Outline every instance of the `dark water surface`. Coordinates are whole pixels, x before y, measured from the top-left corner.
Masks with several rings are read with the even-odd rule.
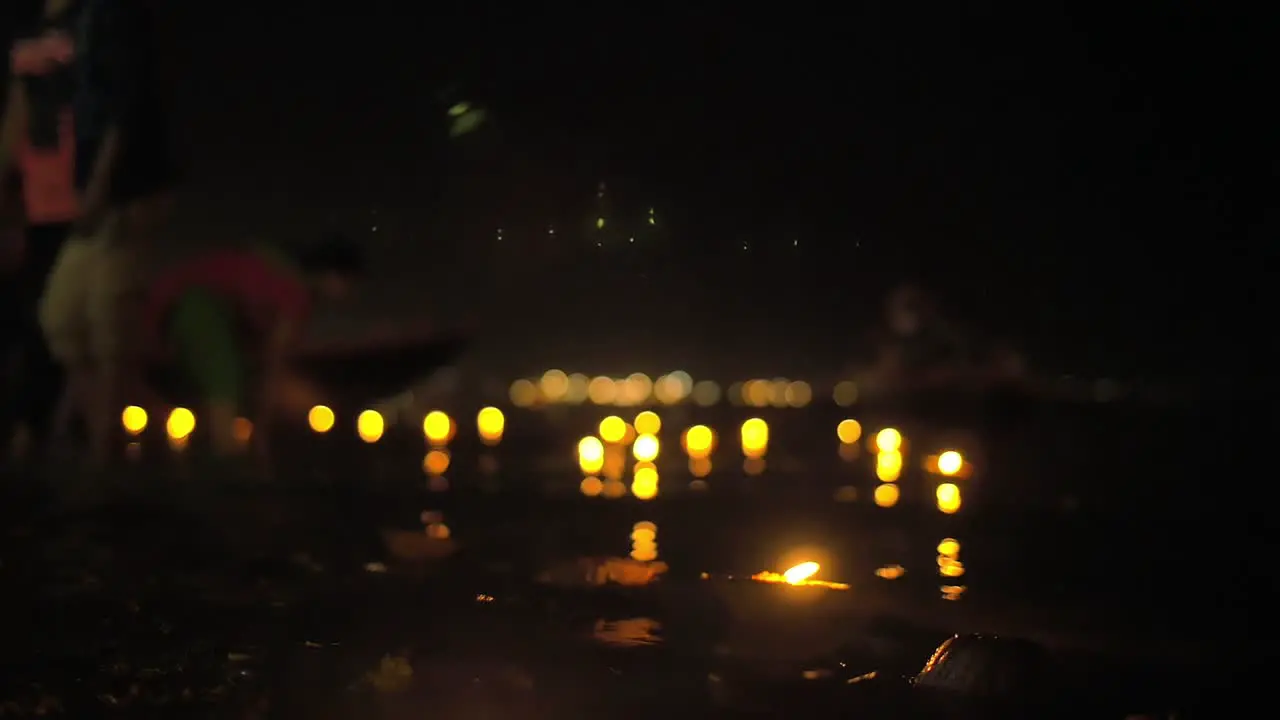
[[[987,717],[1013,700],[907,686],[899,679],[920,671],[935,645],[955,633],[996,634],[999,651],[958,676],[998,676],[1023,701],[1102,718],[1213,701],[1247,665],[1248,588],[1214,508],[1216,490],[1185,481],[1200,470],[1190,449],[1209,442],[1191,415],[1063,407],[990,412],[867,410],[857,416],[868,435],[889,424],[901,430],[908,448],[896,506],[878,507],[872,452],[839,452],[834,429],[844,410],[755,411],[771,425],[764,471],[747,475],[736,433],[748,410],[664,409],[655,499],[584,497],[574,447],[609,412],[595,407],[507,412],[507,437],[491,448],[472,438],[472,412],[457,409],[459,430],[443,473],[423,473],[424,441],[413,422],[366,446],[341,424],[330,436],[281,438],[282,470],[272,484],[251,483],[147,436],[134,469],[113,478],[105,497],[67,480],[14,479],[7,488],[0,570],[10,603],[0,622],[0,707],[17,717],[42,711],[90,718],[109,708],[151,717],[543,717],[648,716],[667,709],[724,716],[865,713],[896,718],[962,710]],[[940,478],[921,469],[921,458],[946,448],[960,449],[972,465],[958,513],[940,513],[933,494]],[[720,435],[710,474],[696,483],[680,446],[680,430],[704,422]],[[820,562],[819,579],[846,583],[849,589],[764,584],[747,578],[807,561]],[[638,525],[649,530],[662,566],[628,560]],[[1043,646],[1046,659],[1012,644],[1012,637]]]

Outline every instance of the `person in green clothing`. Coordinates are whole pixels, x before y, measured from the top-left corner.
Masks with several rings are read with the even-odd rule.
[[[307,394],[288,374],[288,364],[317,296],[332,298],[345,296],[364,270],[363,250],[345,238],[334,236],[291,256],[263,248],[224,249],[201,255],[168,270],[150,288],[146,323],[168,355],[176,360],[186,380],[194,384],[205,399],[207,423],[214,451],[229,455],[238,448],[233,431],[234,421],[246,406],[252,405],[260,422],[255,423],[255,445],[264,450],[270,415],[286,401],[290,406],[311,401]]]

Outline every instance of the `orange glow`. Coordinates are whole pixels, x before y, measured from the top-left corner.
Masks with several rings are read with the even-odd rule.
[[[357,432],[360,439],[367,443],[375,443],[380,440],[385,430],[385,422],[382,416],[379,412],[370,409],[360,413],[357,419]]]
[[[580,482],[580,490],[583,495],[589,497],[595,497],[601,495],[604,483],[598,477],[592,476],[587,476]]]
[[[333,427],[336,420],[334,412],[328,406],[318,405],[311,408],[308,413],[308,424],[312,431],[322,434],[330,431]]]
[[[838,424],[837,431],[837,436],[842,444],[853,444],[858,442],[862,435],[862,428],[858,421],[851,419],[845,419]]]
[[[425,455],[423,462],[423,471],[429,475],[442,475],[448,470],[451,459],[448,451],[438,450],[432,450]]]
[[[810,561],[798,564],[782,573],[764,571],[751,576],[751,580],[772,584],[783,584],[791,586],[823,587],[828,589],[845,590],[850,589],[848,584],[817,580],[812,577],[821,569],[818,563]]]
[[[121,423],[123,428],[129,435],[136,436],[142,433],[146,428],[148,421],[148,417],[146,412],[143,408],[136,406],[129,406],[124,409],[121,416]]]
[[[689,472],[696,478],[705,478],[712,472],[712,463],[709,458],[701,457],[697,458],[691,458],[689,462]]]
[[[233,420],[232,427],[232,436],[235,441],[242,444],[248,443],[251,439],[253,431],[253,425],[251,421],[246,418],[238,417]]]

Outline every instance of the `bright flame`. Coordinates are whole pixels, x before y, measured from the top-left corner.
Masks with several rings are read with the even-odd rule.
[[[501,410],[495,407],[484,407],[477,415],[477,428],[479,436],[487,444],[496,444],[501,440],[505,429],[505,418]]]
[[[124,409],[121,416],[121,422],[123,427],[128,434],[136,436],[142,433],[146,428],[148,421],[148,417],[146,412],[143,408],[136,406],[129,406]]]
[[[423,432],[428,441],[434,445],[445,445],[452,439],[454,432],[454,424],[451,418],[445,413],[437,409],[428,413],[423,420]]]
[[[328,406],[318,405],[311,408],[308,414],[308,423],[311,429],[317,433],[327,433],[333,428],[336,419],[334,413]]]
[[[953,450],[949,450],[940,454],[937,459],[937,465],[939,473],[946,476],[953,476],[959,473],[963,466],[964,462],[963,458],[959,452]]]
[[[797,565],[785,571],[783,575],[787,583],[795,585],[807,580],[816,574],[820,570],[820,566],[817,562],[808,561]]]
[[[642,462],[651,462],[655,460],[659,453],[660,446],[658,440],[654,435],[648,434],[640,434],[635,440],[633,446],[633,454],[636,460]]]
[[[179,407],[173,409],[169,414],[166,424],[166,432],[171,439],[178,440],[188,438],[194,431],[196,422],[194,414],[190,410]]]
[[[382,436],[385,429],[385,422],[382,416],[379,412],[370,409],[361,412],[357,418],[357,432],[360,439],[367,443],[376,443]]]

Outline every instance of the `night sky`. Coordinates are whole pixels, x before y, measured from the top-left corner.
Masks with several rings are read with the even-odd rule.
[[[165,4],[164,76],[171,91],[176,147],[188,171],[173,233],[174,250],[256,234],[293,240],[332,227],[369,239],[379,276],[354,317],[472,318],[512,372],[552,363],[592,372],[685,368],[710,374],[830,372],[854,354],[885,290],[906,277],[924,280],[967,322],[1024,344],[1036,364],[1058,370],[1129,374],[1188,373],[1206,360],[1204,334],[1243,293],[1243,268],[1260,266],[1263,219],[1259,179],[1275,169],[1259,144],[1260,22],[1158,6],[1089,15],[975,3],[828,5],[801,13],[795,4],[698,10],[589,6],[557,14],[494,7],[367,0],[331,6],[237,1]],[[597,183],[606,182],[618,221],[618,248],[596,248],[588,229]],[[488,107],[493,122],[476,135],[449,141],[444,113],[458,99]],[[646,208],[654,206],[661,232],[639,227]]]

